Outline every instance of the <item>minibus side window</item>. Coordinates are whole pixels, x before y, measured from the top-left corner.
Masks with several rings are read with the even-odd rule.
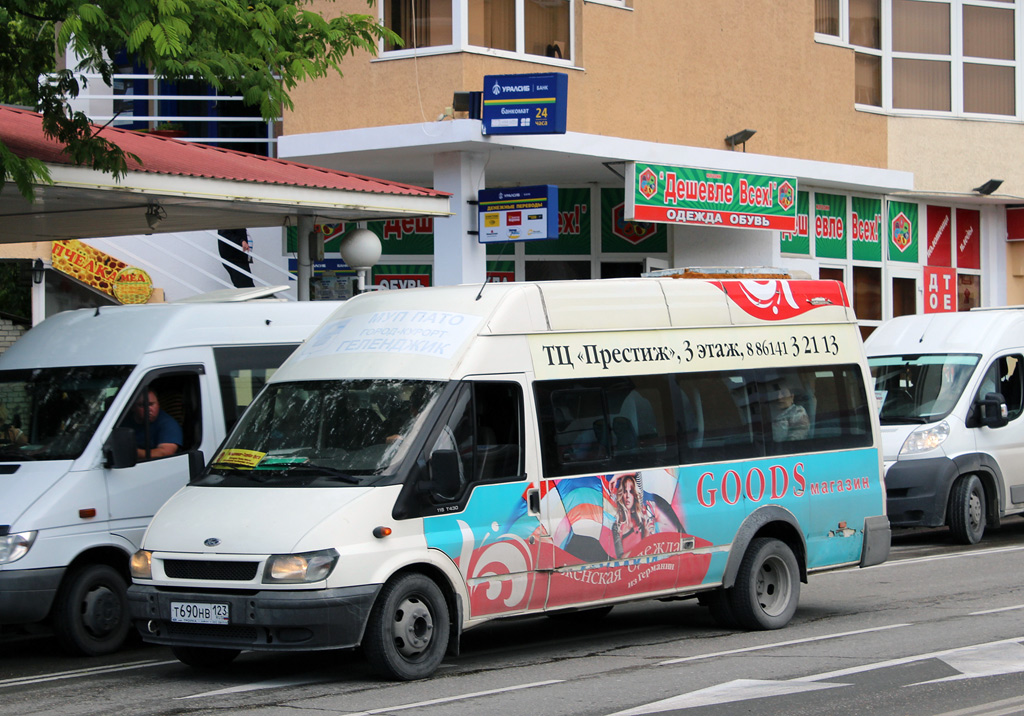
[[[743,459],[761,456],[764,450],[763,445],[761,411],[758,401],[758,387],[752,376],[736,371],[732,372],[692,373],[677,374],[675,380],[680,391],[683,408],[684,439],[683,444],[685,462],[707,462],[728,459]]]
[[[679,458],[671,391],[666,377],[656,375],[607,378],[543,381],[535,384],[540,421],[543,460],[547,476],[560,476],[600,471],[623,471],[676,465]]]
[[[283,345],[256,345],[217,347],[213,350],[218,376],[225,421],[226,430],[230,431],[242,413],[276,370],[295,349],[293,343]]]
[[[1021,415],[1024,410],[1024,382],[1021,375],[1022,367],[1022,357],[1018,355],[1007,355],[996,359],[987,370],[977,394],[976,402],[980,402],[984,399],[987,393],[996,392],[1002,395],[1008,410],[1008,420],[1012,421]]]
[[[804,439],[793,444],[770,439],[771,452],[778,454],[855,448],[871,445],[872,439],[869,410],[873,409],[868,400],[860,368],[853,365],[793,369],[783,369],[777,372],[776,379],[793,387],[797,403],[808,413],[809,429]]]
[[[433,493],[435,502],[459,502],[470,493],[467,487],[483,482],[496,482],[520,479],[524,471],[522,434],[523,428],[523,400],[521,387],[515,382],[470,381],[462,384],[451,401],[445,422],[430,436],[422,464],[429,465],[431,457],[439,450],[455,450],[458,457],[458,488],[449,493],[435,487]]]
[[[121,417],[117,425],[130,428],[136,433],[137,447],[148,452],[140,460],[152,459],[148,450],[157,447],[155,443],[166,439],[155,434],[159,426],[169,420],[180,428],[181,443],[173,454],[178,455],[200,447],[203,434],[199,379],[197,371],[175,372],[159,371],[146,378]],[[150,395],[156,399],[155,416],[150,414]],[[149,439],[149,449],[147,450],[147,435]]]

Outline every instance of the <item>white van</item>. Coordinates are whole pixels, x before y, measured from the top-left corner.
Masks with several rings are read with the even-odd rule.
[[[1024,512],[1024,418],[1024,309],[1007,308],[896,317],[877,328],[865,342],[880,412],[889,517],[895,527],[948,526],[954,538],[964,544],[978,543],[987,526],[998,526],[1003,517]]]
[[[0,358],[0,625],[22,625],[50,620],[61,643],[73,653],[96,655],[116,650],[130,631],[126,599],[129,556],[138,549],[145,528],[160,505],[202,468],[202,453],[210,455],[269,376],[338,304],[299,304],[271,300],[241,303],[185,303],[84,309],[57,314],[31,329]],[[146,408],[158,422],[136,422],[135,404],[140,417]],[[152,442],[138,449],[135,431]]]
[[[880,563],[890,549],[876,425],[861,337],[843,287],[831,281],[721,281],[642,278],[427,288],[363,294],[345,303],[280,369],[248,410],[200,478],[175,495],[155,517],[132,564],[131,612],[145,640],[172,646],[178,658],[196,667],[226,663],[243,650],[293,651],[362,646],[373,668],[394,679],[430,676],[447,652],[457,652],[461,631],[498,617],[589,610],[593,618],[630,599],[698,596],[721,623],[755,629],[782,628],[796,610],[801,582],[813,571]]]

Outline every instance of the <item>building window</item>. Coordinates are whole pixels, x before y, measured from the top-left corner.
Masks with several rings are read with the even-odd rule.
[[[403,48],[387,42],[384,50],[411,49],[427,47],[448,46],[452,44],[452,0],[387,0],[383,3],[384,15],[384,25],[400,36],[404,44]]]
[[[449,51],[484,50],[564,60],[570,60],[572,29],[572,0],[383,0],[383,24],[401,37],[405,45],[385,43],[384,52],[392,52],[422,48],[445,48]]]
[[[905,112],[945,113],[955,115],[1019,116],[1016,101],[1016,4],[1015,0],[864,0],[815,0],[815,31],[819,41],[845,43],[855,50],[855,103],[898,113]]]

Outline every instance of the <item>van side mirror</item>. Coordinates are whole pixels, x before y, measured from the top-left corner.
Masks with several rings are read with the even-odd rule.
[[[134,467],[137,463],[136,441],[133,428],[123,426],[113,429],[103,447],[102,452],[104,459],[104,468],[120,469]]]
[[[188,456],[189,482],[195,482],[201,475],[205,466],[205,458],[202,450],[190,450],[187,454]]]
[[[441,449],[433,452],[430,457],[428,466],[429,472],[429,488],[432,493],[444,499],[451,499],[458,495],[462,487],[462,479],[460,475],[460,457],[457,451]]]
[[[979,421],[982,426],[993,428],[997,428],[1002,427],[1008,424],[1008,407],[1002,394],[995,392],[990,392],[985,395],[978,405],[980,413]]]

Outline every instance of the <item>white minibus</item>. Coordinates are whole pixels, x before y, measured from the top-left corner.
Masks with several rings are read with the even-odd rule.
[[[0,631],[46,622],[69,652],[88,655],[106,654],[119,648],[131,631],[126,599],[130,556],[137,550],[150,519],[163,502],[202,468],[202,455],[212,455],[238,417],[271,374],[338,304],[303,304],[262,300],[220,303],[198,302],[93,308],[57,313],[30,330],[0,357]]]
[[[1011,307],[897,317],[881,325],[865,343],[879,409],[889,517],[894,527],[949,527],[953,539],[962,544],[978,543],[987,527],[998,527],[1004,518],[1024,512],[1024,473],[1020,466],[1024,445],[1024,308]]]
[[[387,677],[408,681],[432,674],[447,653],[458,653],[461,632],[499,617],[587,610],[595,619],[616,604],[643,598],[699,597],[719,623],[751,629],[782,628],[796,611],[801,582],[815,571],[882,563],[890,550],[876,416],[860,334],[843,285],[829,281],[634,279],[442,287],[368,293],[346,302],[273,376],[199,478],[175,495],[157,514],[132,562],[131,615],[146,641],[172,646],[178,659],[197,667],[227,663],[242,650],[293,651],[362,646],[370,665]]]

